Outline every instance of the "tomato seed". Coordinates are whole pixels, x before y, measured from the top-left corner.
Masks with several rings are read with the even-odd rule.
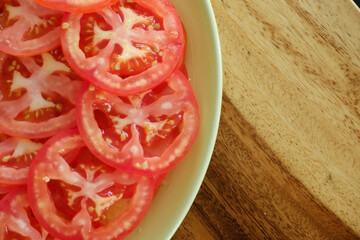
[[[157,134],[157,136],[163,139],[167,138],[164,136],[165,135]]]
[[[50,178],[47,176],[46,176],[41,179],[48,183],[49,181],[50,183]]]
[[[123,132],[120,137],[120,139],[123,143],[124,140],[125,142],[126,136]]]
[[[120,70],[120,62],[117,62],[114,67],[115,70]]]
[[[91,46],[86,46],[85,45],[84,50],[86,53],[90,51],[91,50]]]
[[[99,48],[98,47],[94,47],[93,50],[93,54],[95,55],[99,50]]]
[[[96,97],[98,99],[107,99],[101,94],[97,94]]]
[[[147,161],[142,164],[142,169],[144,169],[144,170],[148,168],[148,165]]]
[[[154,26],[155,29],[160,29],[160,24],[159,23],[155,23]]]
[[[135,59],[135,63],[138,68],[140,66],[140,62],[139,64],[138,60]]]
[[[93,37],[93,36],[88,36],[90,37],[86,37],[85,40],[85,41],[89,41],[94,38]]]
[[[62,25],[62,29],[66,29],[71,25],[67,22],[63,22]]]
[[[3,163],[4,162],[8,162],[11,157],[12,156],[8,155],[2,158]]]

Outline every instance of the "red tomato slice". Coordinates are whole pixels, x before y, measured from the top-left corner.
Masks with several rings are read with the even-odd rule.
[[[10,193],[0,201],[0,239],[8,240],[17,239],[45,240],[55,239],[47,233],[39,224],[33,215],[28,201],[26,187],[22,187]]]
[[[180,19],[175,9],[168,0],[135,0],[129,1],[121,0],[116,4],[99,12],[86,14],[65,14],[62,25],[61,40],[65,55],[73,68],[78,74],[92,82],[96,86],[119,95],[127,95],[145,91],[158,85],[168,77],[179,65],[182,57],[185,44],[185,36]]]
[[[136,227],[144,215],[149,206],[153,196],[154,187],[152,178],[144,176],[132,175],[113,168],[101,162],[86,149],[83,141],[77,130],[70,130],[57,135],[48,141],[39,152],[30,168],[28,184],[29,199],[35,215],[44,228],[53,235],[63,239],[121,239]],[[75,149],[83,149],[77,159],[69,164],[62,156]]]
[[[0,2],[0,50],[12,55],[23,56],[34,55],[56,48],[60,43],[60,24],[64,13],[48,9],[30,0],[6,0]]]
[[[199,126],[199,113],[197,103],[191,87],[188,81],[181,72],[177,71],[164,83],[149,91],[127,97],[118,97],[107,92],[95,89],[93,86],[85,85],[80,92],[77,104],[77,119],[80,132],[90,150],[103,161],[114,167],[135,173],[151,175],[165,173],[179,162],[189,150],[197,134]]]
[[[40,142],[35,142],[31,140],[22,138],[9,137],[2,142],[0,138],[0,183],[3,184],[15,185],[26,184],[28,174],[28,170],[33,158],[36,154],[43,144]]]
[[[62,54],[60,48],[32,57],[15,57],[4,53],[0,58],[1,69],[0,74],[0,131],[12,136],[27,138],[45,138],[53,135],[61,130],[76,126],[75,115],[75,104],[77,92],[81,86],[82,82],[78,76],[71,70]]]
[[[120,0],[76,0],[78,1],[70,0],[34,0],[37,2],[42,5],[46,7],[63,11],[68,12],[77,12],[81,13],[90,12],[94,12],[106,7]]]

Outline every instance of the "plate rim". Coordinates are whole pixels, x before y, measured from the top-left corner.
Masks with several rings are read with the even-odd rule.
[[[211,125],[211,129],[215,129],[211,132],[209,144],[208,146],[211,150],[207,152],[204,158],[207,161],[203,161],[201,170],[198,175],[199,181],[195,182],[192,188],[191,195],[189,196],[185,206],[183,207],[181,212],[178,217],[176,224],[174,224],[172,229],[168,231],[167,238],[170,240],[174,235],[182,223],[189,211],[191,207],[194,202],[197,195],[203,182],[211,160],[213,153],[217,137],[220,121],[222,101],[223,87],[223,74],[222,59],[220,39],[215,15],[211,2],[211,0],[203,0],[206,7],[204,11],[209,18],[211,28],[209,29],[212,37],[211,40],[212,40],[211,44],[214,49],[216,72],[215,80],[217,78],[216,85],[216,95],[214,96],[217,100],[214,109],[215,114],[213,124]]]

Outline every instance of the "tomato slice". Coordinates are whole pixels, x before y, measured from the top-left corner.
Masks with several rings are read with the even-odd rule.
[[[27,195],[26,187],[22,187],[10,193],[0,201],[0,239],[8,240],[19,239],[44,240],[55,239],[47,233],[39,224],[35,218],[31,210]]]
[[[12,55],[23,56],[35,55],[55,48],[60,45],[60,26],[63,14],[62,12],[48,9],[30,0],[6,0],[0,2],[0,50]]]
[[[28,172],[29,167],[32,161],[38,150],[42,147],[42,143],[38,141],[37,142],[27,139],[21,138],[9,137],[2,141],[0,140],[0,183],[2,184],[17,185],[26,184],[27,180]]]
[[[77,12],[81,13],[90,12],[94,12],[106,7],[120,0],[76,0],[78,1],[70,0],[34,0],[37,2],[42,5],[46,7],[63,11],[68,12]]]
[[[165,82],[154,89],[139,94],[126,97],[119,97],[110,93],[96,89],[91,85],[85,84],[79,94],[77,105],[77,119],[80,132],[86,144],[95,155],[108,164],[117,168],[136,173],[148,175],[165,173],[179,162],[189,150],[197,134],[199,126],[199,113],[197,103],[191,87],[187,79],[181,72],[177,71]]]
[[[121,239],[136,227],[144,215],[149,206],[153,196],[154,187],[153,178],[126,173],[113,168],[100,161],[89,152],[77,130],[68,130],[50,139],[39,152],[30,168],[28,184],[28,190],[30,202],[35,215],[44,228],[53,235],[62,239]],[[69,153],[75,149],[82,149],[77,159],[69,163],[63,158],[64,154]]]
[[[1,61],[0,82],[0,131],[12,136],[27,138],[44,138],[49,137],[61,130],[76,126],[75,115],[75,104],[77,92],[80,88],[82,83],[81,79],[71,70],[62,54],[61,49],[59,48],[33,57],[15,57],[10,55],[4,54],[0,57]]]
[[[96,13],[80,14],[66,13],[63,18],[61,40],[65,55],[73,69],[80,75],[102,89],[121,95],[133,94],[147,90],[160,84],[179,66],[185,45],[185,36],[181,21],[175,9],[168,0],[133,0],[129,1],[121,0],[110,7]]]

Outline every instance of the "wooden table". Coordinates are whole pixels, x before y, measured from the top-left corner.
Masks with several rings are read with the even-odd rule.
[[[221,122],[217,142],[209,169],[201,189],[187,217],[173,238],[175,240],[192,239],[224,239],[228,240],[257,239],[360,239],[360,13],[350,0],[212,0],[221,38],[224,70],[224,91]]]

